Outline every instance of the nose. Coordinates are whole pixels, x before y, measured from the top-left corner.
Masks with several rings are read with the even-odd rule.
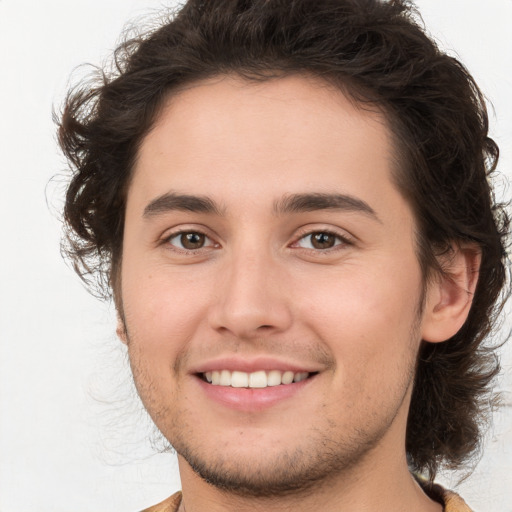
[[[260,253],[257,249],[253,251],[239,251],[226,261],[217,278],[218,287],[216,297],[209,311],[209,323],[212,328],[220,332],[228,332],[238,338],[249,339],[276,332],[282,332],[290,327],[292,320],[290,305],[283,269],[272,255]]]

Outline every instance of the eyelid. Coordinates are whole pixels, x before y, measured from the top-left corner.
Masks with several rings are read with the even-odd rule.
[[[353,245],[357,242],[357,238],[345,230],[329,226],[321,225],[313,226],[310,225],[301,227],[298,231],[289,247],[301,249],[306,251],[327,253],[344,247]],[[186,254],[193,254],[220,247],[221,245],[206,227],[195,225],[180,225],[169,229],[160,237],[159,244],[171,246],[174,251]],[[336,243],[333,247],[325,249],[310,249],[297,246],[299,241],[316,233],[323,233],[331,235],[337,238],[342,243]],[[182,249],[174,245],[170,244],[170,240],[185,233],[197,233],[205,236],[211,243],[198,249]]]
[[[358,239],[345,230],[337,229],[332,227],[318,226],[313,227],[311,226],[305,226],[299,230],[299,233],[294,237],[294,241],[292,242],[291,247],[297,247],[302,250],[326,253],[330,251],[334,251],[342,247],[354,245]],[[325,249],[312,249],[300,247],[296,244],[303,239],[317,233],[325,233],[336,237],[341,243],[338,243],[331,248]]]
[[[166,245],[176,252],[186,254],[194,254],[215,248],[220,247],[220,245],[212,235],[209,230],[202,226],[192,225],[180,225],[166,231],[161,237],[159,241],[159,245]],[[209,244],[197,249],[187,249],[178,247],[170,243],[171,240],[183,234],[187,234],[190,233],[195,233],[203,235],[208,240],[212,243]]]

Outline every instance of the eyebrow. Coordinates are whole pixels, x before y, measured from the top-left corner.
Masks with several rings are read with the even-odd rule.
[[[376,213],[365,201],[350,195],[334,193],[300,193],[288,195],[279,200],[274,202],[273,208],[274,214],[281,215],[322,210],[335,210],[362,213],[371,217],[381,222]],[[153,199],[144,209],[143,217],[148,218],[173,211],[180,211],[209,214],[224,216],[226,212],[214,200],[206,196],[182,194],[170,192]]]
[[[210,197],[192,195],[180,194],[169,192],[158,197],[150,202],[144,209],[143,216],[147,218],[160,214],[172,211],[185,211],[199,213],[214,214],[219,216],[223,216],[223,211]]]
[[[362,213],[371,217],[380,222],[381,222],[373,208],[366,202],[360,199],[350,195],[334,193],[306,193],[298,194],[288,195],[274,204],[274,212],[278,215],[290,213],[296,213],[320,210],[335,210]]]

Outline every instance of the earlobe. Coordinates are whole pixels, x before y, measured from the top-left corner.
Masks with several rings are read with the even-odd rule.
[[[116,333],[118,337],[121,341],[122,343],[127,344],[128,339],[127,336],[126,330],[125,323],[121,315],[118,312],[117,318],[117,322]]]
[[[444,274],[439,275],[429,284],[425,304],[422,327],[422,339],[429,342],[443,342],[455,335],[466,321],[472,302],[478,280],[481,257],[481,250],[474,244],[469,245],[453,245],[450,253],[442,257],[441,266]]]

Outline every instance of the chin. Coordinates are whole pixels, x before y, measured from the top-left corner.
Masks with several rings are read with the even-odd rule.
[[[343,441],[333,442],[328,436],[315,433],[302,442],[302,446],[287,450],[278,443],[270,444],[262,441],[261,446],[270,447],[265,450],[259,449],[258,444],[248,441],[250,449],[235,450],[233,446],[229,454],[219,446],[208,449],[203,445],[202,449],[191,448],[192,443],[182,443],[182,439],[175,439],[173,446],[182,459],[201,479],[222,491],[241,496],[260,497],[278,497],[293,494],[306,494],[312,489],[324,485],[350,471],[378,444],[381,435],[360,439],[349,445]]]

